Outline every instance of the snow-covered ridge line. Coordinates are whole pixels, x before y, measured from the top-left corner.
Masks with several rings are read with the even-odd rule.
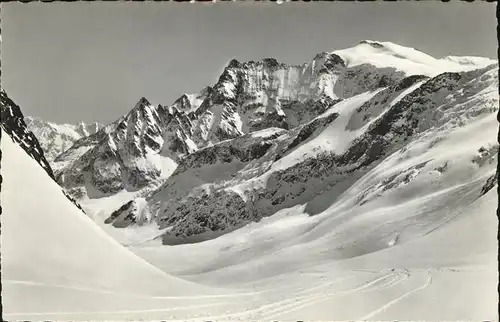
[[[492,59],[481,57],[461,56],[449,56],[438,59],[412,48],[402,46],[389,42],[382,42],[369,40],[365,40],[356,46],[342,50],[338,50],[333,52],[341,57],[346,61],[347,66],[354,66],[367,63],[382,67],[393,67],[405,72],[408,75],[413,75],[420,74],[432,77],[444,72],[456,72],[463,71],[485,67],[492,64],[498,63],[498,61]]]
[[[48,313],[56,304],[58,314],[68,312],[75,313],[74,307],[81,305],[81,296],[79,301],[73,296],[84,295],[86,310],[98,312],[113,307],[108,300],[103,301],[108,293],[118,303],[124,298],[128,298],[128,303],[123,309],[142,299],[149,300],[154,297],[172,297],[217,294],[216,290],[182,280],[166,274],[129,251],[108,235],[64,197],[60,188],[40,167],[35,161],[28,156],[14,140],[9,139],[2,128],[1,133],[3,137],[1,141],[3,182],[2,197],[2,283],[8,286],[2,290],[2,303],[9,314],[36,314],[41,311]],[[40,291],[44,297],[44,303],[40,306]]]
[[[32,158],[43,168],[52,180],[56,181],[53,169],[46,158],[43,150],[36,136],[28,128],[25,122],[25,119],[20,108],[13,100],[9,98],[4,90],[1,90],[0,97],[1,127],[11,138],[15,142]],[[77,201],[71,196],[64,192],[64,195],[76,206],[81,209],[81,207]]]
[[[7,96],[6,92],[3,89],[0,94],[1,120],[1,125],[5,132],[26,151],[25,152],[38,162],[51,178],[55,178],[53,172],[36,137],[27,127],[23,115],[19,106]]]
[[[475,56],[455,56],[451,55],[440,58],[436,58],[422,52],[413,48],[402,46],[391,42],[385,41],[363,40],[355,46],[330,52],[322,52],[315,55],[312,61],[318,61],[333,55],[342,60],[346,66],[353,66],[366,63],[374,63],[374,65],[382,67],[393,67],[405,71],[408,75],[419,74],[423,74],[427,76],[434,76],[445,71],[464,71],[468,69],[460,67],[469,66],[475,68],[483,68],[492,64],[498,63],[498,61],[490,58]],[[243,62],[233,59],[228,63],[227,67],[232,68],[236,67],[241,68],[260,68],[264,67],[277,68],[302,68],[310,64],[310,60],[301,64],[288,64],[279,62],[274,58],[265,58],[258,61],[251,61]],[[422,69],[419,73],[415,70],[407,69],[411,64],[418,64]],[[406,67],[402,60],[406,60],[408,65]]]
[[[73,123],[59,123],[46,121],[39,117],[29,116],[25,116],[26,123],[30,122],[37,123],[42,123],[52,127],[57,128],[61,127],[70,130],[74,131],[79,132],[80,135],[85,136],[90,135],[84,131],[88,128],[100,128],[104,126],[97,122],[87,123],[83,122],[79,122],[75,124]]]

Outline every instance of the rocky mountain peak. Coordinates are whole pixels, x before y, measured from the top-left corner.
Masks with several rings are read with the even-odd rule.
[[[235,59],[231,59],[231,60],[228,64],[226,68],[237,68],[241,67],[241,63],[237,60]]]
[[[137,105],[140,106],[148,106],[152,104],[144,97],[140,97],[142,98],[138,101]]]
[[[375,48],[382,49],[380,48],[384,48],[384,45],[381,43],[376,41],[368,40],[363,40],[358,44],[364,44],[369,45]]]
[[[201,95],[199,96],[202,96],[207,95],[211,93],[213,89],[211,86],[207,86],[205,87],[201,90],[199,94]]]
[[[280,67],[285,66],[284,64],[280,64],[275,58],[264,58],[262,61],[265,67],[267,68],[271,68],[271,69]]]

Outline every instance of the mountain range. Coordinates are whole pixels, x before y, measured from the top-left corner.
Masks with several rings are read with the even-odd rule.
[[[97,123],[87,125],[82,122],[76,125],[68,124],[57,124],[45,121],[41,119],[27,116],[24,119],[28,129],[38,138],[42,148],[48,161],[51,162],[59,155],[71,147],[77,140],[95,133],[103,126]]]

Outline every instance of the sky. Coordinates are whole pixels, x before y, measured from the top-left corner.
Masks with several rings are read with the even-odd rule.
[[[495,3],[476,2],[470,3],[454,1],[446,3],[435,1],[422,2],[410,1],[384,3],[336,2],[314,3],[285,3],[239,2],[227,3],[119,2],[24,3],[2,3],[2,42],[1,55],[2,75],[1,84],[8,94],[21,108],[24,114],[59,123],[95,122],[110,123],[129,111],[142,96],[154,104],[169,105],[184,93],[192,93],[216,82],[225,65],[233,58],[243,61],[273,57],[284,63],[299,64],[311,59],[318,53],[351,47],[366,39],[392,42],[417,49],[438,58],[449,55],[469,55],[496,58],[497,45]]]

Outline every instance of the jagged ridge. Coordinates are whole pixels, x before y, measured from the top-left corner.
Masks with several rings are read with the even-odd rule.
[[[54,181],[55,179],[54,173],[49,163],[45,157],[44,152],[39,143],[36,137],[28,128],[24,120],[24,117],[19,106],[7,96],[6,92],[2,89],[0,93],[1,123],[2,128],[13,140],[15,142],[20,145],[27,154],[35,160],[47,173]],[[66,197],[75,204],[78,208],[82,209],[78,202],[72,197],[63,191]]]

